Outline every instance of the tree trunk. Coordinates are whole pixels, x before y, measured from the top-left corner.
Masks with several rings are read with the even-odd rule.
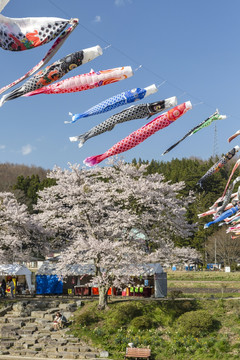
[[[104,310],[106,308],[107,304],[107,296],[108,288],[105,286],[99,286],[99,300],[98,309],[100,310]]]

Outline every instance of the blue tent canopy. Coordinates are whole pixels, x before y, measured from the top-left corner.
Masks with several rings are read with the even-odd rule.
[[[62,294],[63,292],[63,281],[59,280],[58,276],[56,275],[36,275],[36,294]]]

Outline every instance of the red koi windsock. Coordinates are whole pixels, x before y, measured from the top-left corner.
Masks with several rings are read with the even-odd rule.
[[[139,129],[135,131],[117,143],[103,154],[90,157],[86,158],[83,162],[88,166],[92,166],[97,164],[109,157],[126,151],[136,146],[158,131],[168,126],[176,120],[190,109],[193,107],[190,101],[186,102],[181,104],[160,115]]]

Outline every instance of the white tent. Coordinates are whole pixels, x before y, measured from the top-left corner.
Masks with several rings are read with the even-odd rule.
[[[25,275],[26,280],[28,288],[31,292],[32,287],[31,280],[31,275],[32,273],[26,266],[17,264],[0,264],[0,275],[5,276],[9,275],[12,276]]]

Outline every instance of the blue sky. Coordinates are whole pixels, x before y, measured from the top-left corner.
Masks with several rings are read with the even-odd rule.
[[[186,0],[173,0],[169,1],[155,0],[44,0],[40,1],[24,0],[11,0],[1,13],[9,17],[22,17],[51,16],[64,18],[79,17],[79,25],[50,62],[55,61],[70,53],[99,44],[103,48],[112,45],[103,51],[103,55],[71,72],[63,78],[89,72],[91,68],[96,71],[122,66],[131,66],[135,76],[120,82],[94,89],[77,93],[58,95],[40,95],[28,98],[21,98],[5,103],[0,110],[0,163],[7,162],[39,166],[51,170],[55,164],[65,169],[68,163],[82,163],[86,157],[103,153],[120,140],[146,123],[145,119],[137,120],[116,126],[112,131],[91,139],[79,150],[77,143],[69,142],[69,136],[79,135],[125,107],[121,107],[110,112],[78,121],[74,124],[63,124],[70,119],[68,112],[79,113],[108,98],[129,89],[148,86],[152,84],[161,85],[156,93],[137,103],[153,102],[176,95],[179,104],[190,99],[194,108],[167,128],[161,130],[133,149],[121,155],[127,162],[135,158],[169,161],[173,158],[194,157],[206,159],[213,155],[214,147],[220,155],[228,151],[240,141],[240,136],[229,144],[226,139],[240,128],[240,74],[240,59],[239,22],[240,4],[239,0],[204,0],[200,1]],[[19,52],[11,52],[0,49],[1,69],[0,88],[18,78],[40,61],[51,46],[52,42],[35,49]],[[227,114],[227,119],[218,122],[188,138],[165,156],[161,156],[162,152],[180,138],[188,131],[213,113],[217,107],[221,114]],[[106,165],[106,160],[101,165]]]

